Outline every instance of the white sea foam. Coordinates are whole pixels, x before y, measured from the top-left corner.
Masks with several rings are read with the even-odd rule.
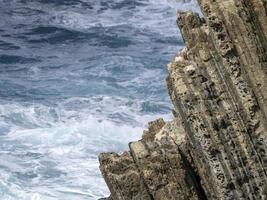
[[[14,33],[15,37],[6,38],[10,42],[22,47],[15,52],[12,51],[12,55],[17,53],[21,57],[34,57],[41,62],[25,63],[13,63],[19,66],[19,70],[13,72],[9,71],[13,66],[1,69],[0,78],[1,85],[0,98],[0,200],[95,200],[101,197],[108,196],[108,191],[99,171],[97,157],[99,153],[109,151],[121,152],[128,149],[128,142],[140,139],[143,129],[147,126],[147,122],[162,117],[166,120],[171,120],[170,104],[164,84],[166,75],[165,65],[170,56],[179,48],[177,44],[178,30],[175,23],[175,17],[177,9],[188,9],[199,10],[195,2],[184,4],[178,3],[174,0],[155,0],[141,1],[141,5],[137,4],[128,9],[129,4],[124,0],[107,1],[103,0],[84,0],[78,2],[91,3],[93,9],[87,9],[80,6],[67,6],[56,1],[25,1],[13,0],[8,3],[0,3],[6,11],[0,13],[4,17],[2,29],[9,27],[16,27],[5,32]],[[11,13],[12,18],[8,16],[8,8]],[[108,42],[114,44],[108,46]],[[89,37],[92,32],[93,38]],[[40,29],[36,27],[47,27]],[[119,6],[123,8],[114,8]]]
[[[0,174],[5,174],[6,178],[2,179],[3,189],[5,184],[9,185],[9,189],[16,198],[28,200],[29,199],[89,199],[96,199],[102,196],[108,195],[107,189],[102,179],[98,170],[98,166],[97,155],[102,152],[119,152],[127,149],[127,143],[139,139],[143,129],[142,125],[136,127],[115,123],[107,119],[103,119],[91,115],[85,112],[66,110],[58,110],[37,104],[26,106],[19,104],[2,104],[0,107],[0,116],[4,116],[5,123],[13,123],[13,128],[7,133],[1,136]],[[155,118],[155,116],[147,116],[136,115],[136,120],[144,123]],[[4,191],[2,198],[13,198],[7,196],[8,191]],[[79,100],[77,101],[83,101],[80,99],[72,99],[68,102]],[[48,186],[53,182],[53,187]],[[12,177],[12,185],[9,184]]]

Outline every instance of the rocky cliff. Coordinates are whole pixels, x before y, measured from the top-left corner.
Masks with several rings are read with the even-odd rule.
[[[141,140],[129,144],[129,151],[120,155],[113,153],[104,153],[99,156],[101,171],[111,192],[111,199],[116,200],[156,200],[225,199],[267,199],[267,57],[267,0],[198,0],[204,17],[202,18],[191,12],[178,13],[177,22],[184,39],[185,47],[168,66],[169,74],[167,80],[169,94],[174,106],[174,120],[167,123],[160,119],[150,123],[148,130],[144,132]]]

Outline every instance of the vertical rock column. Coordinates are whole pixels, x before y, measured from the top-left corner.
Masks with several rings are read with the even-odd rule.
[[[208,199],[266,199],[267,186],[266,175],[266,132],[265,103],[266,87],[258,87],[266,84],[266,74],[264,62],[261,58],[266,57],[264,31],[259,25],[257,34],[251,36],[254,40],[248,38],[252,33],[250,27],[255,25],[254,19],[250,21],[239,17],[242,12],[247,9],[248,1],[206,1],[202,0],[200,4],[202,8],[205,20],[192,13],[179,13],[178,18],[178,24],[183,35],[186,47],[169,66],[169,77],[167,81],[170,95],[179,117],[183,123],[192,151],[192,155]],[[254,51],[254,63],[244,63],[247,54],[253,54]],[[245,40],[250,42],[249,48],[243,49],[239,46],[244,44]],[[233,25],[237,19],[241,21],[237,27]],[[241,33],[234,38],[234,33]],[[247,52],[243,54],[240,49]],[[258,74],[257,79],[252,78]],[[247,28],[247,33],[242,29]],[[251,68],[255,68],[252,73]]]

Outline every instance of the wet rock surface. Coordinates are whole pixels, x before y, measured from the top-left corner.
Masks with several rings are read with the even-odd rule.
[[[157,200],[190,199],[267,199],[267,93],[267,4],[265,0],[218,0],[214,1],[206,0],[199,0],[200,5],[204,18],[199,17],[196,13],[188,12],[177,13],[177,22],[184,39],[185,47],[168,66],[169,75],[167,79],[169,94],[174,106],[174,120],[167,123],[160,119],[150,123],[141,140],[129,144],[129,151],[122,154],[106,153],[100,155],[100,168],[114,200],[129,199],[153,199]]]

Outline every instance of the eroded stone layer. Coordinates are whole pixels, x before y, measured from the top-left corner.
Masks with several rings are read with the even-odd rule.
[[[100,158],[101,170],[111,191],[113,200],[130,199],[172,200],[177,199],[243,200],[261,200],[267,200],[267,73],[267,0],[198,0],[204,17],[200,18],[197,14],[190,12],[178,13],[177,22],[183,36],[186,47],[182,50],[168,66],[169,74],[167,80],[168,90],[175,109],[173,122],[166,123],[161,119],[151,122],[140,141],[129,143],[130,151],[121,155],[113,154],[102,154]]]
[[[173,63],[169,65],[169,75],[168,82],[169,92],[174,105],[184,125],[191,145],[194,150],[192,154],[208,197],[212,199],[266,199],[267,186],[266,175],[266,150],[267,144],[266,133],[265,105],[260,103],[262,99],[261,95],[266,95],[266,87],[255,91],[247,66],[241,61],[244,54],[237,52],[238,45],[228,33],[229,21],[220,20],[219,16],[223,10],[218,11],[218,4],[214,1],[207,3],[200,3],[204,10],[205,20],[192,13],[178,13],[178,24],[184,37],[186,49],[177,56]],[[225,12],[234,15],[232,9],[239,13],[237,8],[227,0],[219,5],[230,6]],[[259,84],[264,84],[266,77],[263,71],[258,74],[263,77]],[[258,43],[254,43],[255,48]]]
[[[185,139],[185,135],[182,127],[178,127],[175,122],[165,124],[164,120],[160,119],[150,123],[148,131],[144,131],[143,139],[129,144],[130,152],[126,152],[121,155],[111,153],[109,154],[102,154],[100,157],[101,170],[110,189],[113,199],[119,200],[123,199],[156,200],[177,200],[175,199],[188,200],[205,199],[205,195],[199,181],[199,178],[195,172],[193,167],[191,158],[187,159],[188,151]]]
[[[142,200],[140,199],[148,200],[152,200],[152,199],[146,188],[142,180],[142,178],[134,162],[132,157],[129,152],[125,152],[120,155],[113,153],[104,153],[99,156],[100,165],[101,165],[100,169],[111,192],[113,200]]]

